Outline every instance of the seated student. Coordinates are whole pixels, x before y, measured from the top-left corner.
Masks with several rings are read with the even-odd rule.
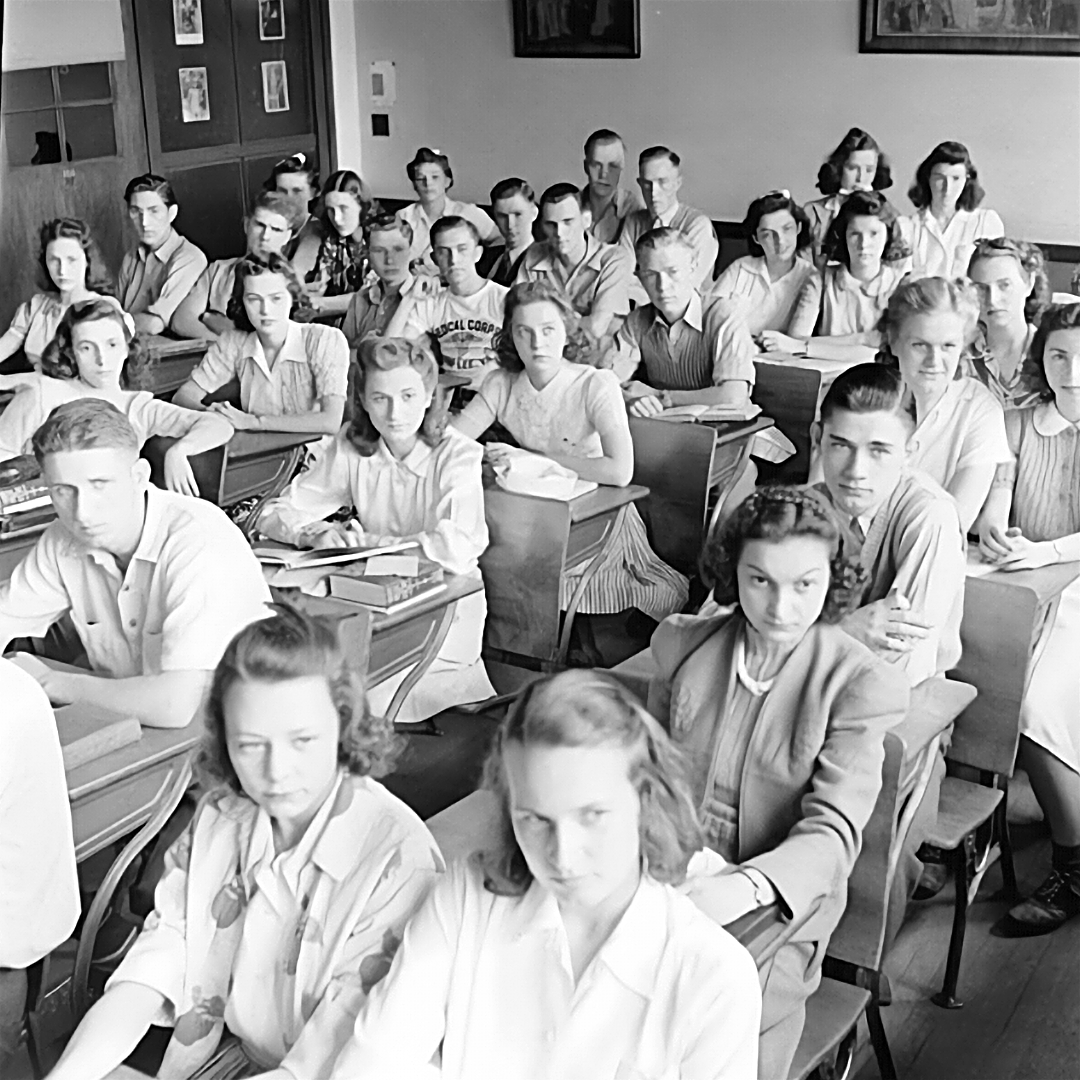
[[[616,336],[617,353],[608,356],[623,385],[623,395],[632,416],[651,416],[674,404],[746,404],[753,384],[755,348],[744,323],[710,298],[704,301],[695,287],[695,253],[685,236],[672,228],[660,228],[643,234],[636,245],[637,274],[651,303],[635,308]],[[633,378],[643,363],[644,381]]]
[[[444,866],[434,842],[417,815],[374,779],[391,771],[397,748],[392,732],[366,705],[362,687],[329,626],[280,606],[274,614],[237,633],[217,665],[209,698],[207,731],[197,765],[206,791],[192,821],[167,854],[152,913],[136,941],[72,1036],[51,1080],[99,1080],[123,1061],[153,1024],[174,1028],[158,1076],[220,1080],[236,1077],[324,1078],[349,1034],[360,1003],[387,971],[406,923]]]
[[[602,243],[616,243],[624,220],[631,213],[644,207],[641,198],[636,191],[621,187],[621,180],[626,164],[626,149],[624,141],[616,132],[608,129],[600,129],[591,133],[584,145],[584,170],[589,182],[582,190],[582,202],[591,215],[589,233]]]
[[[418,275],[386,327],[385,336],[415,340],[426,334],[436,344],[442,370],[470,377],[470,389],[479,389],[485,375],[496,366],[494,339],[502,323],[507,288],[481,277],[476,268],[481,254],[480,237],[472,223],[464,218],[453,216],[440,219],[430,228],[431,252],[445,285],[430,296],[425,274]]]
[[[847,197],[854,191],[883,191],[892,185],[891,170],[888,159],[875,139],[861,128],[852,127],[819,169],[816,184],[823,196],[806,204],[804,208],[810,222],[813,261],[818,270],[823,269],[828,259],[824,246],[831,224]]]
[[[581,328],[597,340],[616,331],[630,311],[629,288],[634,276],[634,256],[623,247],[600,242],[588,232],[589,212],[583,205],[581,193],[572,184],[560,183],[548,188],[540,198],[540,221],[544,239],[531,245],[520,264],[517,276],[517,282],[544,280],[561,290],[579,315]]]
[[[515,177],[498,182],[490,191],[493,218],[505,242],[505,249],[487,274],[488,278],[503,286],[510,287],[515,282],[520,265],[526,251],[535,239],[533,229],[539,212],[533,190],[525,180]]]
[[[1028,385],[1024,375],[1024,364],[1042,312],[1050,302],[1051,292],[1042,251],[1039,245],[1003,238],[976,240],[967,273],[979,292],[981,305],[980,333],[965,357],[967,371],[985,385],[1006,409],[1027,407],[1037,402],[1039,394]]]
[[[377,216],[369,223],[367,245],[368,259],[377,281],[362,285],[351,297],[341,329],[354,350],[363,338],[371,334],[382,335],[402,301],[403,293],[407,292],[413,281],[413,275],[409,268],[409,254],[412,234],[410,226],[396,215],[385,213]]]
[[[1016,463],[1001,466],[979,523],[980,549],[984,558],[1007,571],[1080,560],[1080,304],[1050,307],[1044,314],[1031,351],[1031,383],[1039,387],[1041,400],[1036,406],[1007,414],[1006,419]],[[1051,873],[1033,895],[1010,911],[993,932],[1015,937],[1049,933],[1080,912],[1080,682],[1076,679],[1077,643],[1080,638],[1080,579],[1065,589],[1033,648],[1034,659],[1021,710],[1020,764],[1024,767],[1050,828],[1053,849]]]
[[[695,252],[695,286],[705,292],[712,281],[714,266],[719,250],[719,245],[711,220],[701,211],[679,204],[678,193],[682,185],[681,160],[678,154],[663,146],[653,146],[639,154],[638,184],[645,202],[645,208],[628,214],[619,235],[619,242],[631,252],[635,250],[637,241],[644,233],[662,226],[672,228],[685,235]]]
[[[775,191],[756,199],[750,204],[744,223],[750,255],[737,259],[724,270],[710,290],[710,295],[736,305],[751,334],[758,335],[765,331],[787,332],[800,294],[809,281],[820,281],[820,275],[805,255],[811,238],[809,222],[805,213],[786,191]]]
[[[498,798],[501,846],[450,866],[405,930],[402,945],[385,980],[371,992],[332,1073],[334,1080],[400,1080],[428,1074],[428,1063],[440,1048],[443,1080],[503,1077],[536,1080],[615,1080],[622,1077],[678,1077],[682,1080],[748,1080],[756,1074],[760,995],[755,964],[738,943],[678,892],[689,859],[702,843],[680,754],[632,695],[604,672],[568,671],[529,683],[501,725],[484,769],[484,786]]]
[[[173,331],[181,337],[214,340],[221,334],[237,328],[227,314],[227,307],[234,291],[236,270],[244,256],[212,261],[177,309],[171,324]],[[251,211],[243,220],[246,239],[246,254],[263,259],[272,254],[281,254],[290,237],[291,206],[286,197],[276,192],[262,191],[255,197]]]
[[[189,461],[191,456],[224,444],[235,432],[225,417],[196,413],[156,398],[147,391],[126,388],[138,384],[145,359],[141,343],[135,335],[131,316],[119,309],[111,299],[97,299],[70,306],[42,362],[42,378],[18,392],[0,416],[0,460],[32,452],[33,435],[57,405],[82,398],[100,398],[110,402],[128,418],[141,447],[150,436],[159,435],[177,439],[164,455],[164,478],[169,489],[198,497],[199,491]]]
[[[910,692],[905,678],[835,625],[856,599],[857,574],[839,555],[842,532],[830,506],[811,490],[779,486],[760,489],[746,499],[707,544],[702,565],[722,608],[707,616],[674,615],[662,623],[652,638],[651,651],[658,670],[650,686],[649,707],[692,762],[692,790],[708,846],[728,861],[719,875],[691,875],[684,891],[721,926],[757,907],[779,902],[786,916],[796,919],[818,909],[764,970],[759,1077],[786,1077],[802,1031],[806,1000],[818,985],[824,951],[846,905],[846,886],[880,788],[884,732],[904,717]]]
[[[266,505],[257,525],[265,535],[283,542],[318,548],[415,540],[424,558],[439,563],[447,572],[479,578],[478,560],[488,543],[481,478],[482,447],[446,425],[445,407],[438,391],[438,371],[434,358],[424,345],[397,339],[366,339],[358,349],[359,366],[351,423],[339,433],[329,450],[313,467],[297,476],[283,494]],[[448,636],[433,664],[406,699],[401,721],[423,720],[452,705],[482,700],[495,695],[480,657],[486,612],[485,596],[481,591],[458,602]],[[370,698],[375,711],[384,711],[407,672],[376,687]],[[323,520],[344,505],[357,515],[345,525]]]
[[[908,219],[912,252],[912,273],[916,276],[956,277],[964,274],[977,239],[1003,237],[1005,232],[1001,218],[995,211],[979,207],[985,193],[978,180],[978,174],[967,148],[959,142],[946,141],[939,144],[919,166],[907,196],[919,211]]]
[[[139,456],[139,440],[129,421],[109,402],[89,397],[58,406],[34,435],[33,448],[58,516],[0,589],[0,651],[16,638],[41,636],[62,615],[69,614],[89,662],[89,672],[58,671],[28,654],[16,654],[16,662],[36,677],[55,704],[82,702],[136,715],[148,727],[183,727],[195,716],[225,644],[236,631],[264,615],[269,593],[258,563],[239,530],[210,502],[156,489],[149,481],[149,463]]]
[[[169,180],[151,173],[146,173],[131,179],[125,190],[128,218],[137,241],[137,247],[124,256],[118,281],[118,294],[122,307],[134,316],[137,329],[151,335],[163,333],[169,326],[178,307],[207,267],[207,259],[203,252],[172,227],[179,209]]]
[[[36,681],[10,661],[0,658],[0,699],[3,703],[4,749],[0,757],[0,927],[0,1067],[6,1075],[14,1075],[12,1059],[18,1048],[27,994],[27,969],[68,939],[78,920],[80,908],[69,798],[60,744],[49,700]]]
[[[498,369],[487,376],[478,394],[452,422],[461,432],[475,439],[496,421],[505,427],[522,448],[544,455],[586,480],[617,486],[629,485],[633,471],[633,443],[616,375],[584,363],[586,344],[577,328],[577,316],[561,292],[546,281],[515,284],[507,299],[504,326],[498,341]],[[586,588],[578,610],[586,614],[613,614],[634,607],[657,621],[684,605],[687,597],[687,579],[661,561],[650,549],[641,517],[631,505],[598,572]],[[561,605],[565,610],[583,568],[562,576]]]
[[[406,167],[408,177],[418,197],[418,201],[410,204],[399,211],[397,215],[411,227],[413,236],[410,257],[413,263],[423,260],[430,267],[434,266],[430,233],[436,222],[443,218],[454,217],[467,221],[477,233],[479,243],[489,245],[501,242],[499,231],[490,217],[476,205],[449,198],[446,193],[453,186],[454,180],[448,157],[439,151],[421,147]]]
[[[291,155],[275,164],[263,186],[266,191],[275,192],[285,197],[290,208],[290,236],[282,252],[286,259],[293,260],[301,244],[313,237],[317,240],[321,238],[320,224],[310,209],[319,192],[319,171],[317,163],[311,155],[302,152]],[[301,277],[312,267],[300,264],[296,267]],[[305,246],[310,252],[310,245]]]
[[[224,401],[211,404],[208,408],[225,416],[237,430],[312,432],[333,436],[341,426],[346,396],[349,358],[347,341],[341,331],[333,327],[293,322],[290,315],[304,293],[292,266],[279,254],[263,260],[248,255],[238,264],[233,296],[227,307],[237,329],[221,335],[176,394],[173,402],[191,409],[204,409],[203,398],[238,379],[241,408]]]

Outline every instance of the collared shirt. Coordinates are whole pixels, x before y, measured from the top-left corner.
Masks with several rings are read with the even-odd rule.
[[[227,316],[227,306],[234,292],[236,268],[242,260],[241,257],[212,261],[203,273],[202,278],[206,284],[208,295],[206,310]]]
[[[1010,523],[1020,528],[1027,539],[1035,541],[1054,540],[1080,531],[1080,421],[1070,421],[1062,415],[1054,401],[1047,401],[1009,415],[1009,425],[1017,455],[1017,467]]]
[[[69,612],[93,671],[118,678],[181,670],[214,670],[228,643],[241,628],[267,615],[268,590],[259,565],[242,534],[220,509],[202,500],[149,487],[145,497],[145,519],[139,542],[126,570],[121,570],[112,554],[77,541],[58,520],[49,525],[36,544],[0,589],[0,647],[15,637],[40,637],[62,615]]]
[[[289,240],[283,249],[283,253],[290,261],[294,261],[301,246],[308,246],[313,244],[316,249],[321,242],[322,236],[322,228],[318,218],[313,215],[308,214],[303,223],[299,228],[292,232]]]
[[[846,198],[845,194],[836,193],[807,203],[803,208],[810,221],[813,263],[817,268],[823,268],[826,262],[823,250],[823,245],[830,226]]]
[[[710,296],[736,303],[751,334],[755,335],[767,329],[787,333],[798,299],[807,282],[817,280],[820,284],[820,276],[814,266],[804,259],[797,257],[791,270],[775,281],[771,277],[764,257],[747,256],[735,260],[721,274],[709,292]]]
[[[348,344],[343,333],[334,327],[312,324],[301,324],[290,321],[286,338],[271,369],[257,334],[239,330],[223,333],[212,344],[190,378],[208,395],[238,377],[242,410],[257,415],[296,415],[317,411],[321,398],[337,396],[346,397],[347,391],[349,357]]]
[[[1025,365],[1022,360],[1009,380],[1003,378],[996,358],[989,347],[985,328],[980,322],[978,334],[966,351],[962,361],[964,372],[975,378],[989,390],[1006,411],[1026,408],[1038,402],[1040,396],[1038,390],[1033,388],[1024,371]],[[1026,336],[1020,356],[1026,357],[1037,328],[1028,324]]]
[[[0,353],[10,353],[21,347],[26,358],[35,369],[40,369],[42,355],[54,336],[67,309],[56,294],[40,292],[17,308],[8,329],[0,339]],[[107,299],[116,303],[111,297],[105,297],[92,291],[85,299]]]
[[[898,264],[882,263],[878,274],[868,282],[859,281],[843,264],[832,263],[825,267],[819,285],[816,278],[808,278],[801,291],[789,324],[789,333],[795,338],[807,338],[813,335],[832,337],[850,337],[857,344],[876,345],[880,342],[879,324],[893,292],[907,273],[907,261]]]
[[[677,203],[659,219],[663,224],[680,232],[693,247],[697,260],[695,285],[704,292],[713,278],[714,267],[719,251],[719,244],[711,220],[701,211]],[[656,227],[656,220],[648,210],[644,209],[627,214],[618,241],[634,255],[636,242],[642,235]]]
[[[205,254],[191,242],[173,229],[168,239],[153,252],[148,252],[141,244],[124,256],[118,282],[118,293],[123,308],[132,314],[150,314],[159,317],[167,328],[177,307],[188,294],[208,264]]]
[[[361,287],[351,299],[341,328],[351,348],[355,348],[363,338],[370,334],[381,335],[400,305],[402,296],[412,285],[413,275],[409,272],[399,286],[391,292],[380,280]]]
[[[610,244],[616,243],[625,218],[632,212],[644,209],[641,197],[635,190],[618,187],[600,215],[594,215],[589,231],[598,241]],[[582,191],[582,198],[586,208],[591,208],[589,184]]]
[[[928,206],[906,219],[912,250],[912,271],[914,276],[966,277],[969,262],[977,240],[998,238],[1006,235],[1002,219],[995,211],[983,207],[968,211],[958,210],[943,230]]]
[[[761,995],[754,963],[741,945],[673,888],[644,876],[625,914],[575,983],[567,936],[555,898],[535,880],[523,896],[499,896],[484,888],[483,871],[470,859],[451,866],[408,925],[399,956],[386,980],[374,990],[356,1020],[355,1033],[336,1062],[334,1080],[404,1080],[420,1076],[440,1044],[442,1080],[619,1080],[638,1077],[665,1080],[755,1080]]]
[[[397,217],[409,224],[412,230],[412,241],[410,249],[410,261],[422,258],[431,261],[430,229],[438,219],[429,218],[421,203],[417,201],[407,205],[397,212]],[[446,197],[442,217],[456,216],[461,217],[473,224],[479,234],[482,243],[491,243],[500,237],[498,229],[491,217],[476,205]]]
[[[546,241],[535,242],[527,250],[517,273],[517,282],[546,281],[560,289],[581,316],[604,313],[622,317],[630,312],[629,290],[634,280],[634,258],[623,247],[602,243],[590,234],[585,233],[586,249],[580,262],[572,268],[566,266],[551,250]]]

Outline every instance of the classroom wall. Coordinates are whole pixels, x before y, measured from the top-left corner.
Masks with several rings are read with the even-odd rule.
[[[719,219],[741,220],[752,196],[783,186],[801,199],[812,199],[819,162],[853,124],[871,130],[893,159],[896,181],[890,194],[903,212],[911,212],[905,193],[918,161],[939,141],[951,138],[968,143],[988,193],[986,203],[1001,212],[1009,232],[1041,243],[1080,243],[1080,63],[1075,58],[947,55],[859,55],[859,0],[642,0],[642,57],[638,60],[517,59],[512,56],[511,0],[330,0],[354,4],[364,175],[378,195],[412,197],[403,166],[420,144],[442,148],[456,165],[456,196],[483,202],[492,183],[506,175],[523,175],[538,190],[557,180],[583,181],[580,163],[582,138],[600,125],[621,131],[633,151],[664,141],[684,155],[684,200]],[[368,64],[376,59],[396,62],[397,102],[389,108],[391,137],[371,137]],[[356,113],[351,99],[338,107]]]

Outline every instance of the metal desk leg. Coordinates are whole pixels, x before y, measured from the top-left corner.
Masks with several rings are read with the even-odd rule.
[[[417,684],[430,667],[442,646],[447,635],[457,606],[455,601],[445,607],[437,623],[433,624],[431,632],[414,667],[408,672],[396,691],[386,711],[385,718],[390,723],[394,722],[408,695]]]

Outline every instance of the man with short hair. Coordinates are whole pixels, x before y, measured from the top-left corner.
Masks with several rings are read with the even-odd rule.
[[[35,677],[55,704],[85,703],[136,716],[150,727],[183,727],[197,714],[226,645],[241,628],[268,614],[269,593],[258,562],[243,536],[220,509],[203,500],[158,489],[150,484],[150,464],[139,456],[139,442],[127,419],[111,403],[90,397],[58,406],[34,435],[33,448],[58,516],[0,589],[0,650],[16,638],[42,636],[61,615],[69,615],[87,656],[90,671],[57,670],[34,656],[18,653],[13,661]]]
[[[492,215],[505,242],[505,249],[488,272],[487,277],[499,284],[508,287],[515,282],[518,270],[525,253],[534,240],[533,227],[539,212],[533,190],[527,182],[516,176],[499,182],[490,191]]]
[[[413,281],[413,275],[409,267],[412,238],[412,227],[401,218],[390,214],[383,214],[371,221],[368,232],[368,256],[370,265],[378,280],[364,285],[352,296],[341,328],[353,350],[363,338],[369,335],[382,335],[401,303],[403,293],[407,292]]]
[[[584,170],[589,180],[582,192],[584,206],[591,213],[590,234],[603,243],[615,243],[627,215],[642,208],[643,204],[637,192],[620,186],[621,178],[625,168],[626,145],[617,133],[609,129],[599,129],[589,136],[584,145]]]

